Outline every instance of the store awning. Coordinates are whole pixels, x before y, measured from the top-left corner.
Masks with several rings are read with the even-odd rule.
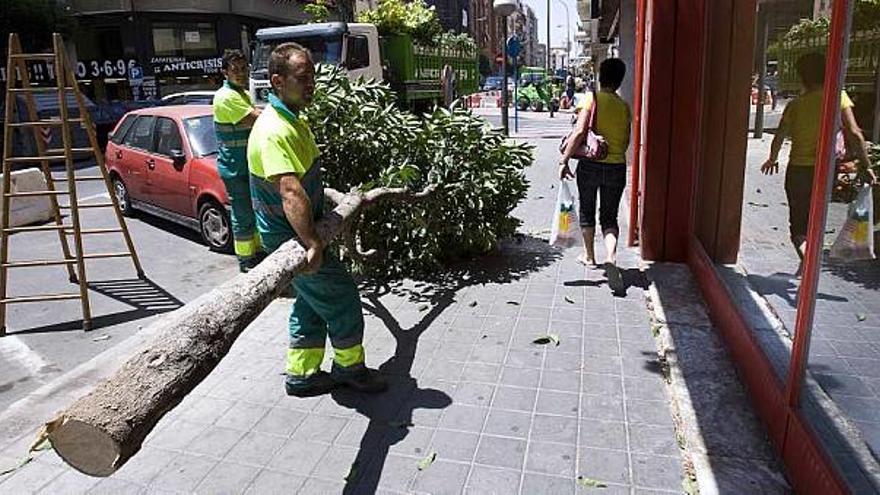
[[[599,21],[598,34],[600,42],[609,42],[617,37],[620,13],[620,0],[603,0],[601,4],[601,15]]]

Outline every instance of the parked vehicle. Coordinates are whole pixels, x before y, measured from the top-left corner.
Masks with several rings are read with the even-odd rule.
[[[476,51],[451,50],[417,45],[408,35],[397,35],[380,38],[375,24],[331,22],[259,29],[256,34],[257,43],[254,51],[250,87],[252,97],[255,102],[266,103],[269,91],[268,68],[269,53],[280,43],[292,41],[309,48],[316,63],[321,62],[344,67],[351,79],[362,77],[388,82],[400,97],[398,101],[405,109],[427,109],[430,105],[443,100],[441,77],[444,67],[449,66],[454,70],[455,92],[458,97],[477,92],[479,82],[478,59]]]
[[[231,253],[233,241],[228,210],[228,198],[216,167],[218,148],[214,132],[212,108],[207,105],[159,106],[127,113],[111,134],[106,153],[106,161],[113,185],[113,191],[124,214],[131,215],[137,209],[197,230],[206,244],[213,250]]]
[[[215,91],[208,91],[202,90],[200,91],[192,91],[170,94],[161,98],[161,105],[177,105],[200,104],[212,105]]]

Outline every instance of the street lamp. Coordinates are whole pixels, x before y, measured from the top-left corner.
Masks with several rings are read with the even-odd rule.
[[[508,109],[508,96],[507,81],[508,75],[507,56],[507,42],[508,34],[507,17],[516,11],[519,6],[517,0],[493,0],[493,10],[502,20],[502,116],[501,114],[503,131],[505,136],[509,136]]]
[[[559,4],[565,8],[566,14],[566,28],[567,30],[566,35],[566,39],[567,57],[570,61],[571,55],[571,46],[570,35],[571,37],[570,22],[571,15],[570,13],[569,6],[562,0],[557,0]],[[562,27],[560,25],[556,27]]]

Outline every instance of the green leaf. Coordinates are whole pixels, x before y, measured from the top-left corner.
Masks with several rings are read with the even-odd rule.
[[[478,304],[478,302],[476,301],[472,301],[467,305],[470,307],[476,307]]]
[[[657,323],[653,323],[651,326],[651,330],[653,337],[657,337],[659,336],[662,325]]]
[[[419,461],[417,465],[419,471],[423,471],[432,465],[435,460],[437,456],[436,452],[433,451]]]
[[[565,296],[564,299],[567,302],[571,304],[575,304],[575,301],[571,298],[569,296]]]
[[[515,306],[519,306],[520,304],[519,302],[515,301],[506,301],[506,304]]]
[[[427,311],[429,309],[429,305],[427,304],[420,304],[417,309],[421,312],[423,311]]]
[[[863,313],[860,313],[856,315],[858,321],[861,322],[866,320],[867,319],[867,315]]]
[[[559,337],[553,334],[548,334],[540,336],[536,338],[532,341],[533,344],[542,345],[554,344],[557,347],[560,343]]]
[[[606,484],[600,481],[584,476],[578,476],[576,481],[579,486],[593,488],[606,488],[607,486]]]
[[[2,476],[13,472],[23,467],[31,462],[35,458],[31,455],[28,455],[23,459],[15,465],[6,468],[0,469],[0,476]]]

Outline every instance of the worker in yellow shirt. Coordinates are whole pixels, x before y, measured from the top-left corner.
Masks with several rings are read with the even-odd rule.
[[[575,110],[578,114],[575,131],[559,162],[559,179],[576,178],[580,204],[579,219],[584,242],[584,253],[578,257],[578,261],[587,266],[596,265],[594,245],[598,194],[598,213],[606,252],[604,267],[610,289],[617,294],[625,291],[622,275],[617,265],[617,248],[619,235],[618,214],[620,202],[626,185],[626,152],[629,146],[632,115],[629,105],[617,94],[626,73],[625,63],[616,57],[601,62],[599,73],[600,91],[593,91],[582,98]],[[567,165],[578,145],[583,142],[590,125],[591,112],[595,112],[594,132],[604,137],[608,148],[607,157],[595,160],[579,159],[575,175]]]
[[[231,208],[231,224],[234,240],[234,250],[239,262],[240,272],[246,272],[258,264],[264,256],[260,249],[259,238],[256,234],[254,215],[251,202],[247,158],[247,144],[251,129],[260,112],[253,104],[245,89],[248,83],[248,64],[241,50],[226,50],[222,60],[222,71],[226,79],[223,86],[214,94],[213,105],[215,129],[219,147],[217,163],[218,172],[224,183]]]
[[[805,91],[787,105],[771,145],[770,156],[762,165],[761,170],[765,175],[772,175],[779,171],[778,156],[786,137],[791,138],[791,147],[785,175],[785,189],[789,211],[789,224],[790,238],[802,263],[805,252],[812,189],[823,102],[823,85],[825,70],[825,55],[817,52],[804,55],[797,60],[796,67]],[[853,111],[854,104],[845,91],[841,91],[840,104],[842,130],[846,142],[852,146],[860,167],[859,173],[871,184],[877,180],[871,168],[864,136],[855,119]],[[796,275],[801,276],[802,264],[798,268]]]
[[[264,246],[270,253],[288,240],[296,238],[307,250],[307,268],[292,280],[297,295],[290,316],[285,388],[288,394],[300,397],[325,394],[339,384],[363,392],[382,392],[388,385],[376,371],[365,368],[363,344],[364,321],[358,288],[346,267],[326,247],[315,229],[315,222],[322,216],[324,199],[318,146],[302,110],[311,103],[315,85],[315,68],[309,52],[297,43],[282,43],[271,53],[268,68],[273,94],[269,94],[269,104],[253,126],[247,153],[251,176],[251,189],[257,226]],[[328,336],[335,352],[330,374],[320,370]]]

